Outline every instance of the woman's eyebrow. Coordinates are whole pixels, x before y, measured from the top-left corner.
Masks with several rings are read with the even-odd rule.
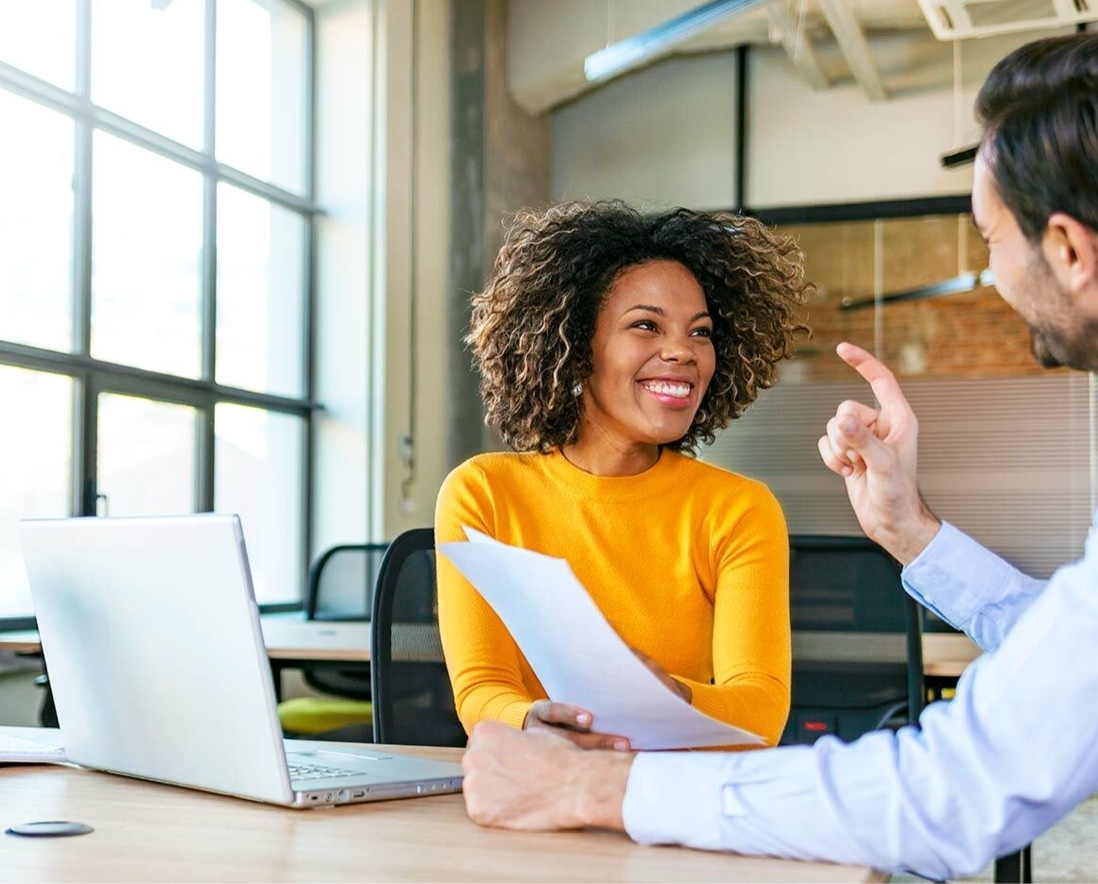
[[[626,309],[623,315],[635,311],[640,311],[651,312],[661,316],[666,315],[666,311],[660,307],[652,305],[637,304]],[[703,310],[692,316],[690,320],[692,322],[705,318],[710,318],[711,315],[708,310]]]

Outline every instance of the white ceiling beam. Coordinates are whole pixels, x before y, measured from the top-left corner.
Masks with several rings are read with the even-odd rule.
[[[799,26],[793,19],[784,3],[774,3],[766,8],[772,32],[777,36],[798,73],[816,91],[828,89],[829,82],[823,71],[813,45],[808,39],[804,28]]]
[[[863,30],[845,0],[817,0],[822,10],[856,81],[871,100],[885,100],[888,96],[876,66],[871,57]]]

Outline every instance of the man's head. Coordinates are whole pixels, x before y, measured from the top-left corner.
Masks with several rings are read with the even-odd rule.
[[[1098,34],[1079,33],[1032,42],[1005,57],[991,72],[978,97],[975,110],[984,130],[974,176],[973,218],[989,245],[993,272],[999,291],[1031,328],[1035,356],[1045,366],[1064,365],[1098,371]]]

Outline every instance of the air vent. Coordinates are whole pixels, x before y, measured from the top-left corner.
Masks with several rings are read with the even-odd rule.
[[[1068,27],[1085,22],[1098,20],[1098,0],[919,0],[920,6],[935,36],[940,40],[950,40],[987,36],[1009,32]]]

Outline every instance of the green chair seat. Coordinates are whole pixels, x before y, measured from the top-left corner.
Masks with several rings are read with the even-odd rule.
[[[281,702],[278,706],[278,714],[283,731],[288,734],[313,735],[340,728],[355,725],[371,726],[373,714],[372,703],[368,701],[311,696],[295,698]]]

